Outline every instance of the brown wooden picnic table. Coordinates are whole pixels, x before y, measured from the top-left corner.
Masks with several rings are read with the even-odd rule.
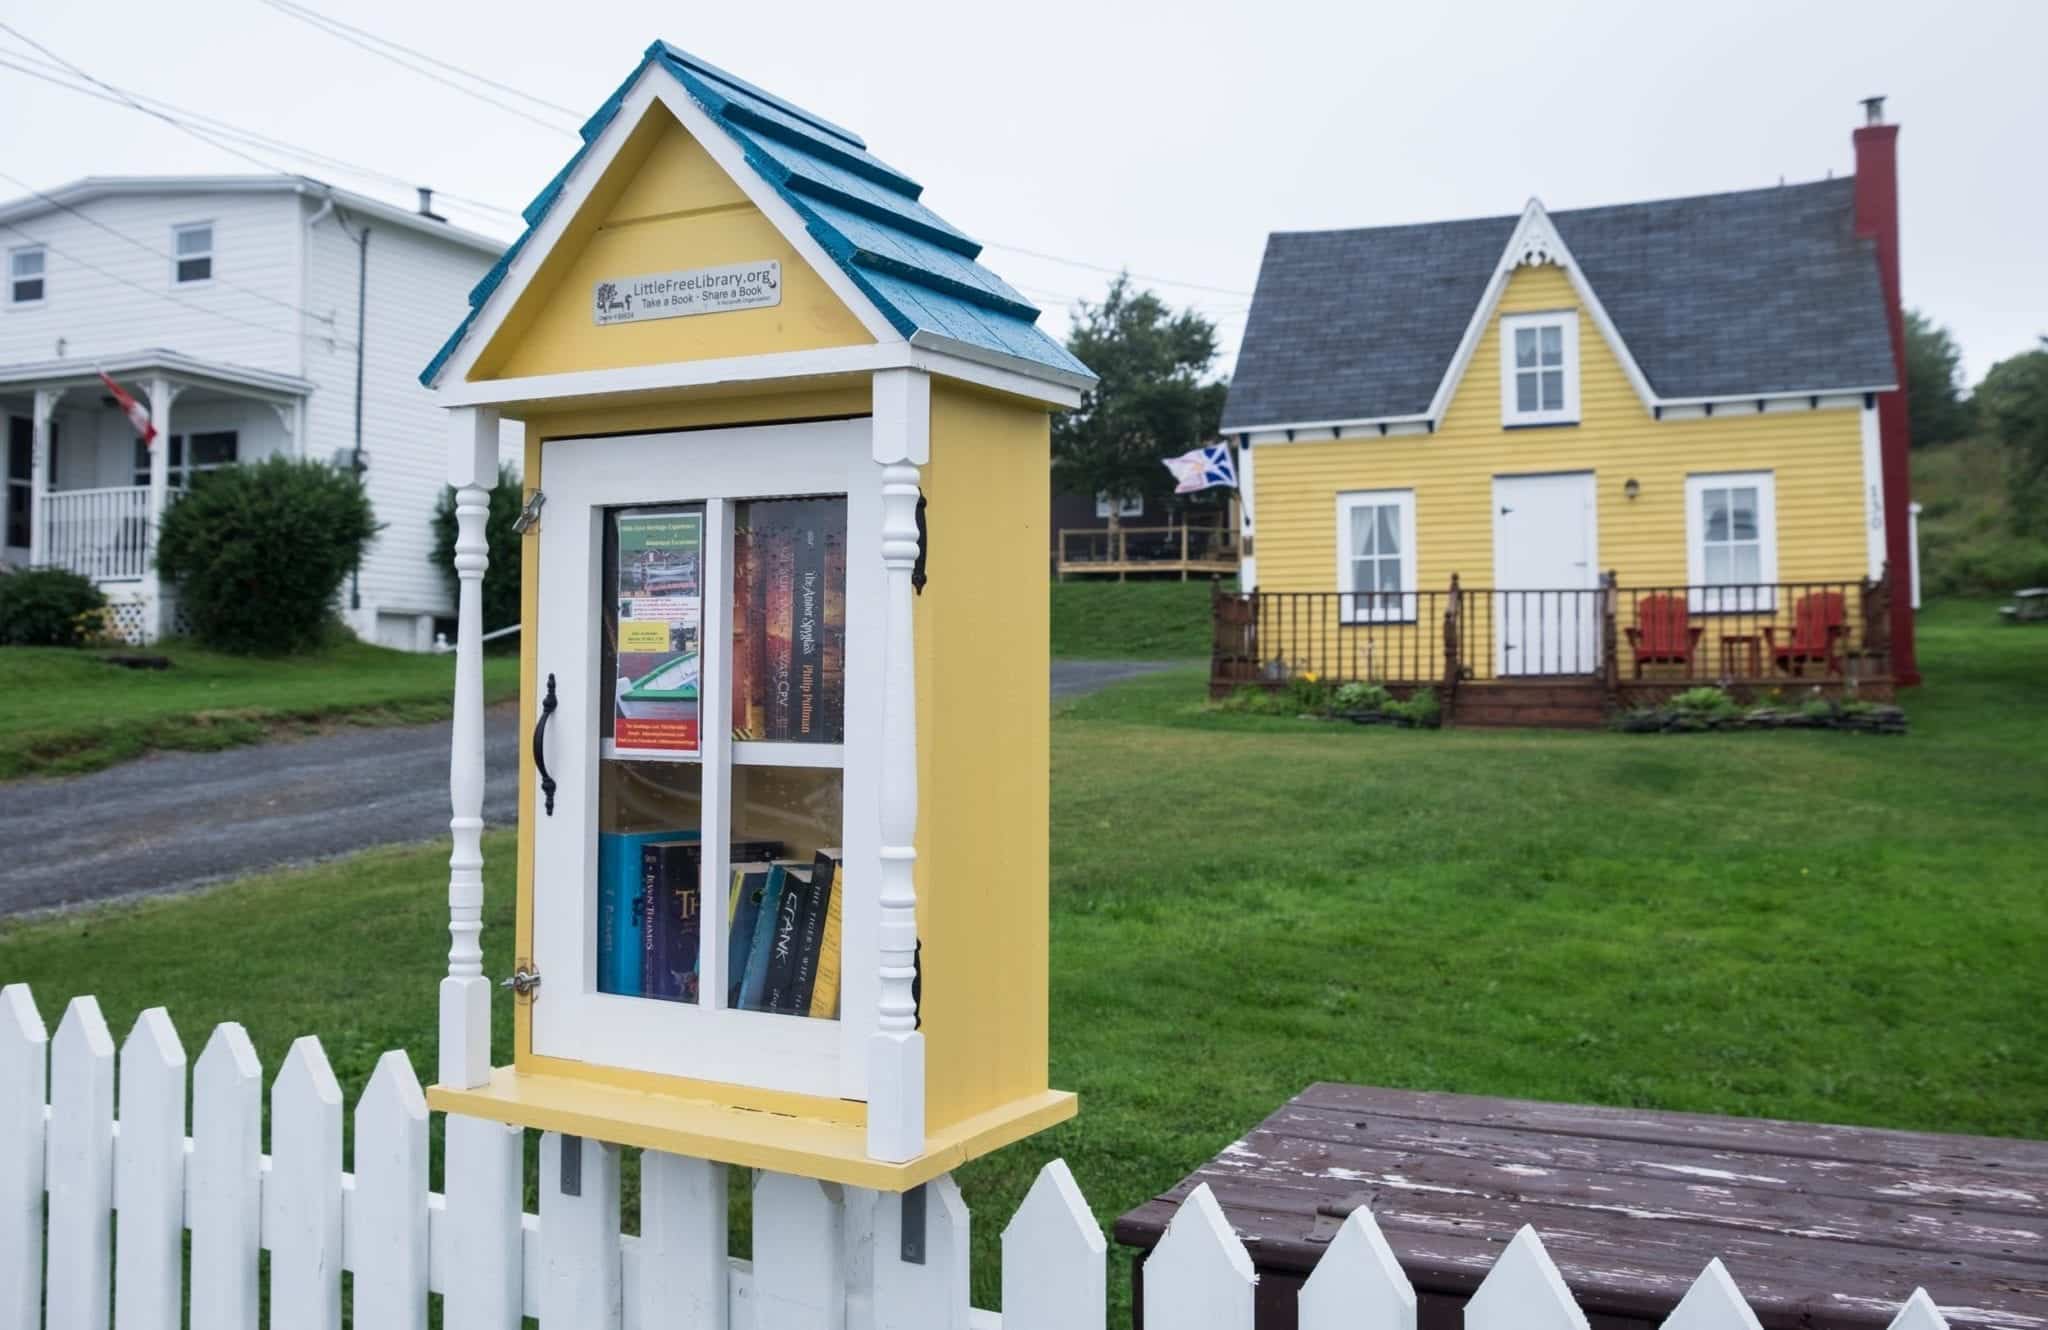
[[[1416,1291],[1421,1330],[1457,1330],[1463,1304],[1517,1229],[1533,1224],[1595,1330],[1657,1325],[1711,1258],[1720,1257],[1767,1330],[1882,1330],[1914,1287],[1924,1285],[1955,1330],[2048,1330],[2048,1143],[1322,1084],[1310,1086],[1175,1187],[1119,1218],[1113,1234],[1144,1259],[1187,1194],[1207,1182],[1259,1270],[1258,1330],[1294,1330],[1296,1293],[1351,1207],[1367,1205]]]

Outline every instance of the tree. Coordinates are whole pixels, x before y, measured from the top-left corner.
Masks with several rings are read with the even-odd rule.
[[[490,492],[485,531],[488,563],[482,585],[482,619],[485,633],[520,622],[522,613],[521,586],[522,536],[512,529],[523,509],[524,500],[518,468],[501,462],[496,484]],[[454,487],[443,486],[432,520],[434,547],[430,558],[443,576],[453,602],[459,595],[459,581],[453,563],[458,531]]]
[[[1228,383],[1203,380],[1218,353],[1215,326],[1192,310],[1175,313],[1153,292],[1132,290],[1127,273],[1114,279],[1100,304],[1083,302],[1066,346],[1100,377],[1076,410],[1054,419],[1052,440],[1054,484],[1060,492],[1162,500],[1171,491],[1172,477],[1161,462],[1215,438]]]
[[[2012,524],[2016,534],[2048,538],[2048,338],[2042,348],[2003,360],[1993,367],[1977,390],[1976,399],[1986,424],[2005,449]]]
[[[1907,310],[1905,317],[1906,369],[1910,443],[1915,447],[1951,442],[1964,436],[1971,427],[1971,410],[1961,388],[1961,352],[1950,333],[1917,310]]]

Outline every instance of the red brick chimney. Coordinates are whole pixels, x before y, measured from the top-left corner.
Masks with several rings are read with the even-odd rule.
[[[1887,573],[1891,594],[1893,673],[1901,684],[1918,684],[1910,578],[1911,554],[1909,449],[1903,308],[1901,297],[1896,144],[1899,126],[1883,122],[1883,96],[1865,99],[1866,124],[1853,132],[1855,159],[1854,212],[1857,233],[1874,241],[1887,315],[1898,388],[1876,395],[1884,494]]]

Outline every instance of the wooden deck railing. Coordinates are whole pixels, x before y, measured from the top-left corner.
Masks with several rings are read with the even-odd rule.
[[[1117,575],[1120,579],[1131,573],[1179,573],[1184,581],[1190,573],[1217,576],[1234,574],[1238,569],[1239,549],[1236,532],[1228,526],[1171,525],[1155,527],[1064,528],[1059,531],[1056,571],[1059,575]]]
[[[1461,682],[1542,678],[1598,680],[1610,694],[1704,684],[1767,686],[1842,685],[1889,682],[1889,587],[1883,579],[1848,579],[1731,586],[1673,585],[1626,586],[1610,571],[1593,588],[1465,588],[1454,574],[1447,588],[1376,594],[1322,591],[1213,592],[1212,692],[1220,694],[1243,685],[1279,686],[1307,674],[1330,682],[1365,681],[1405,687],[1438,686],[1448,702]]]

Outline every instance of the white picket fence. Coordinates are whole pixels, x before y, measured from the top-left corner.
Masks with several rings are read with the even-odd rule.
[[[93,997],[72,1000],[52,1041],[25,985],[0,988],[0,1330],[84,1330],[176,1328],[188,1301],[192,1330],[255,1330],[259,1308],[259,1251],[269,1251],[270,1327],[325,1330],[341,1325],[342,1272],[351,1273],[354,1324],[367,1330],[426,1330],[430,1293],[440,1294],[446,1330],[517,1330],[522,1314],[558,1330],[1106,1330],[1106,1241],[1063,1161],[1047,1164],[1002,1235],[1002,1316],[969,1309],[968,1212],[950,1176],[926,1188],[923,1260],[905,1260],[898,1198],[769,1172],[753,1175],[753,1260],[729,1260],[724,1167],[643,1151],[638,1237],[621,1233],[620,1150],[597,1142],[542,1134],[540,1215],[522,1213],[524,1132],[469,1118],[446,1121],[445,1194],[429,1190],[428,1108],[406,1055],[385,1053],[355,1109],[354,1172],[343,1170],[343,1097],[316,1038],[299,1038],[270,1086],[270,1154],[261,1152],[262,1070],[243,1028],[226,1023],[213,1030],[191,1076],[192,1132],[186,1130],[187,1055],[165,1010],[144,1011],[118,1052]],[[1256,1272],[1207,1186],[1188,1197],[1142,1271],[1146,1321],[1151,1330],[1251,1330]],[[1370,1213],[1353,1212],[1298,1296],[1301,1330],[1415,1330],[1416,1298]],[[1589,1330],[1535,1230],[1525,1227],[1504,1250],[1466,1309],[1467,1330]],[[1711,1261],[1666,1323],[1667,1330],[1758,1330],[1758,1321],[1718,1259]],[[1922,1289],[1914,1291],[1891,1330],[1946,1330],[1947,1321]]]

